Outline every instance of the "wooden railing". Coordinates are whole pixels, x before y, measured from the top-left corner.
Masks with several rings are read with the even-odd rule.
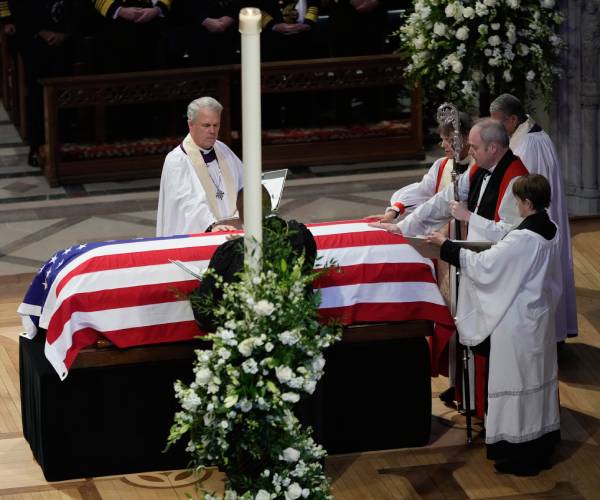
[[[239,101],[240,67],[235,65],[121,74],[110,74],[42,79],[45,98],[46,139],[44,171],[51,185],[131,179],[159,176],[165,153],[181,140],[185,131],[185,107],[189,101],[203,95],[212,95],[224,105],[220,138],[239,151]],[[422,119],[419,89],[408,90],[409,110],[382,133],[378,128],[345,127],[306,127],[287,143],[283,129],[283,139],[273,140],[269,131],[263,129],[263,164],[266,169],[294,166],[306,166],[422,157]],[[375,56],[263,63],[262,68],[262,96],[294,93],[299,96],[315,95],[319,91],[335,97],[341,91],[355,89],[392,89],[402,87],[402,61],[395,55]],[[128,138],[128,130],[139,128],[155,108],[159,111],[158,133],[152,133],[152,147],[147,148],[148,138],[142,140]],[[118,135],[124,127],[123,138]]]

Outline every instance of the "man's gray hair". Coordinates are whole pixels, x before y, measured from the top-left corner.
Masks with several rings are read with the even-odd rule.
[[[199,111],[201,109],[207,108],[220,114],[223,110],[223,106],[215,99],[208,96],[207,96],[196,99],[189,104],[187,108],[187,115],[188,121],[194,122]]]
[[[490,143],[496,143],[505,148],[509,147],[510,139],[503,125],[499,122],[490,118],[484,118],[477,121],[474,126],[478,129],[482,141],[486,146]]]
[[[507,116],[516,115],[521,123],[527,120],[527,115],[521,102],[518,98],[511,94],[505,93],[497,97],[490,105],[490,114],[497,112],[500,112]]]

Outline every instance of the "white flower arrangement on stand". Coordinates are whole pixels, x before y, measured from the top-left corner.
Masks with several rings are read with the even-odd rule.
[[[293,257],[290,249],[281,244],[263,257],[262,271],[258,274],[245,269],[239,282],[225,284],[216,276],[217,286],[223,290],[223,297],[214,312],[218,329],[205,338],[213,343],[211,348],[198,351],[193,370],[195,378],[189,386],[179,381],[175,385],[176,395],[182,409],[176,415],[168,443],[173,443],[189,433],[187,450],[196,469],[214,466],[226,474],[225,500],[314,499],[331,499],[329,480],[324,475],[322,461],[326,452],[313,441],[309,430],[302,427],[293,412],[294,406],[301,398],[314,392],[325,366],[323,351],[341,337],[341,327],[337,324],[322,325],[316,320],[320,297],[310,287],[317,273],[303,273],[304,257]],[[218,497],[204,492],[207,500]]]
[[[531,98],[541,93],[547,103],[550,99],[555,78],[561,75],[559,58],[565,44],[555,31],[564,19],[561,13],[556,9],[555,0],[415,0],[413,12],[405,16],[405,22],[398,32],[400,39],[400,51],[407,59],[406,76],[413,81],[420,81],[427,99],[434,105],[450,100],[461,107],[475,107],[480,93],[487,91],[493,96],[505,92],[512,92],[524,98],[527,90]]]

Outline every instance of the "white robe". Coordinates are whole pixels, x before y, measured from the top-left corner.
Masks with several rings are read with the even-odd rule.
[[[562,244],[562,264],[564,288],[564,292],[556,312],[556,341],[563,341],[567,336],[574,336],[578,334],[575,285],[574,281],[571,239],[566,199],[565,198],[560,164],[553,144],[549,136],[543,131],[528,133],[535,123],[530,119],[520,125],[512,136],[510,146],[515,155],[519,156],[529,172],[543,175],[548,179],[552,192],[552,199],[549,211],[549,215],[559,228]]]
[[[420,181],[410,184],[399,189],[392,195],[390,201],[391,205],[390,209],[394,209],[394,203],[400,202],[404,205],[406,214],[411,213],[418,206],[424,203],[436,193],[436,187],[439,171],[446,157],[443,157],[436,160]],[[444,173],[438,188],[440,190],[444,188],[451,180],[450,176]],[[445,166],[447,172],[451,172],[453,160],[449,158]],[[469,168],[473,164],[473,160],[467,156]]]
[[[485,422],[486,432],[486,443],[491,444],[503,440],[513,443],[530,441],[560,428],[556,349],[553,317],[561,294],[562,278],[560,259],[560,236],[558,230],[553,240],[547,240],[533,231],[523,229],[513,231],[487,251],[477,253],[464,249],[460,250],[461,276],[456,323],[461,342],[468,346],[476,345],[491,335],[488,395],[488,408]]]
[[[222,214],[214,214],[211,210],[207,198],[207,194],[201,183],[189,157],[178,145],[166,157],[162,172],[161,178],[157,219],[157,236],[169,236],[204,232],[206,228],[220,219],[234,216],[236,208],[225,186],[220,187],[226,193],[222,200],[217,199],[216,202]],[[241,161],[224,143],[217,141],[214,146],[217,155],[226,160],[225,164],[218,166],[222,168],[230,167],[236,196],[242,186],[243,178],[243,169]],[[213,179],[219,179],[219,172],[215,161],[208,167]]]
[[[451,218],[449,202],[454,200],[454,187],[451,182],[446,187],[416,209],[405,219],[397,224],[402,233],[410,236],[427,234],[438,229],[448,222]],[[516,205],[516,200],[512,192],[512,185],[516,177],[510,181],[502,199],[498,212],[500,217],[498,223],[473,213],[469,221],[468,240],[473,241],[480,240],[496,242],[503,238],[510,230],[521,222]],[[466,201],[469,193],[470,181],[469,169],[459,177],[459,199]]]

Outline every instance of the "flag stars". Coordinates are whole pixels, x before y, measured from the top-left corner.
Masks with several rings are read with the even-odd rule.
[[[62,260],[58,263],[57,267],[61,267],[64,262],[64,260]]]
[[[43,282],[44,290],[47,290],[48,286],[48,285],[47,281],[45,281]]]
[[[72,249],[72,247],[70,247],[68,248],[63,251],[63,255],[67,255]]]
[[[50,260],[49,262],[52,264],[54,264],[55,263],[57,259],[57,255],[55,254]]]
[[[83,243],[85,244],[81,244],[76,248],[79,250],[83,249],[88,246],[86,245],[88,244]]]

